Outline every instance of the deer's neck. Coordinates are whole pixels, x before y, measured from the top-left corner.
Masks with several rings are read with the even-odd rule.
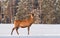
[[[33,21],[33,16],[31,15],[29,19],[29,22],[32,23]]]
[[[33,19],[33,16],[32,15],[29,17]]]

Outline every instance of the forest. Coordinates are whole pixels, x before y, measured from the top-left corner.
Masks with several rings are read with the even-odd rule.
[[[60,24],[60,0],[0,0],[0,23],[10,23],[10,24],[14,22],[14,20],[19,20],[28,19],[29,17],[28,13],[29,14],[30,13],[34,13],[35,17],[34,15],[34,21],[35,19],[34,24]],[[16,17],[16,18],[15,19],[15,17]]]

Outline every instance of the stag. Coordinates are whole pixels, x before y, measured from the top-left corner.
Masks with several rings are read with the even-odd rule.
[[[34,20],[34,14],[28,14],[31,16],[27,19],[21,20],[14,20],[14,26],[11,33],[11,36],[15,28],[17,33],[19,35],[18,31],[19,27],[24,28],[26,28],[27,26],[28,30],[28,36],[29,34],[30,26],[33,24]]]

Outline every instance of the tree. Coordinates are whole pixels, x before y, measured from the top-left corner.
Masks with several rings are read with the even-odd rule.
[[[42,13],[41,18],[42,16],[43,23],[51,24],[56,23],[55,20],[56,20],[56,16],[55,12],[56,14],[55,10],[56,12],[55,8],[57,8],[55,6],[56,0],[44,0],[42,4]]]
[[[26,18],[26,14],[29,13],[28,6],[28,0],[20,0],[20,2],[19,2],[17,7],[18,7],[16,15],[17,19],[21,20],[25,18]]]

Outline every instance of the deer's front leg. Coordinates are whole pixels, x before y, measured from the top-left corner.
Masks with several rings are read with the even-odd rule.
[[[28,27],[28,34],[29,36],[30,27]]]

